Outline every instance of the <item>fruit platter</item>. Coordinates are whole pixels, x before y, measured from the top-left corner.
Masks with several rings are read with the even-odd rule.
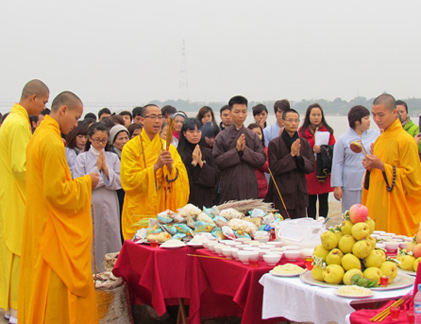
[[[402,266],[402,261],[399,261],[400,255],[397,259],[390,257],[389,249],[384,249],[383,245],[378,246],[378,241],[383,241],[380,233],[375,233],[375,222],[368,217],[368,211],[365,206],[357,204],[344,213],[342,223],[334,228],[329,228],[320,235],[321,244],[315,247],[313,254],[313,266],[312,270],[301,275],[301,280],[307,284],[330,287],[335,286],[352,285],[377,290],[383,290],[398,289],[410,286],[414,283],[414,278],[404,273],[398,273],[398,265]],[[415,263],[416,257],[404,257]],[[399,248],[399,242],[394,242],[393,247]],[[392,237],[390,233],[383,237]]]

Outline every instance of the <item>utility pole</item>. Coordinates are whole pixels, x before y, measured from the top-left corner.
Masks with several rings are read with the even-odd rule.
[[[180,76],[179,87],[179,99],[187,101],[189,100],[188,83],[187,70],[186,57],[185,44],[185,40],[183,39],[182,47],[181,60]]]

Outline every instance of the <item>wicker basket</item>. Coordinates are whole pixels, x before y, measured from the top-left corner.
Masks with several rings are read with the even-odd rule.
[[[121,278],[116,278],[109,272],[104,272],[97,275],[97,280],[95,280],[95,288],[98,313],[101,324],[134,324],[134,322],[131,313],[131,309],[129,296],[127,286]]]

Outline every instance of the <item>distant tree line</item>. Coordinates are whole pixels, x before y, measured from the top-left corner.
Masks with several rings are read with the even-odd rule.
[[[358,105],[362,105],[371,110],[372,103],[374,98],[367,98],[359,96],[347,101],[340,98],[337,98],[332,101],[324,99],[305,99],[295,102],[290,100],[291,106],[301,114],[304,114],[308,106],[314,103],[319,103],[322,107],[326,115],[346,115],[351,107]],[[192,112],[193,111],[197,111],[204,106],[208,106],[212,108],[216,114],[221,107],[227,104],[227,102],[195,102],[180,100],[173,100],[159,101],[155,100],[151,102],[161,107],[167,105],[171,105],[180,110]],[[403,100],[407,103],[410,116],[418,116],[421,112],[421,98],[409,98],[405,99],[399,98],[395,98]],[[260,103],[264,104],[268,109],[269,113],[273,113],[273,105],[275,100],[267,100],[260,102],[249,102],[249,106],[250,110],[254,106]]]

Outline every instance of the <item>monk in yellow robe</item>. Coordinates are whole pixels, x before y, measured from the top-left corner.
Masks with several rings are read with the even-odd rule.
[[[19,300],[19,310],[18,319],[20,324],[49,323],[71,324],[82,323],[99,323],[91,268],[92,221],[91,216],[91,190],[97,185],[99,178],[97,173],[92,173],[73,180],[66,160],[64,144],[59,133],[67,134],[76,124],[83,112],[83,104],[77,96],[70,92],[62,92],[53,100],[51,115],[47,115],[32,137],[27,148],[27,189],[26,194],[27,206],[25,214],[20,273]]]
[[[149,218],[155,218],[158,213],[168,209],[175,211],[187,204],[189,196],[189,182],[187,172],[176,148],[172,145],[166,150],[166,143],[159,135],[163,120],[160,109],[154,105],[147,105],[142,110],[141,122],[143,123],[143,129],[140,135],[132,139],[124,146],[121,157],[121,181],[125,194],[122,216],[122,230],[124,239],[132,239],[138,229],[148,226]]]
[[[421,169],[416,142],[403,128],[398,118],[394,98],[388,94],[383,94],[375,99],[372,109],[374,121],[383,132],[378,138],[374,144],[372,155],[366,155],[363,161],[363,165],[366,169],[362,199],[362,204],[367,206],[369,215],[376,223],[376,229],[403,235],[412,236],[418,232],[421,219]]]
[[[17,319],[19,272],[19,267],[25,207],[26,183],[26,148],[31,136],[31,129],[29,119],[29,115],[37,116],[44,109],[49,97],[49,91],[46,85],[40,80],[31,80],[24,87],[20,101],[13,106],[10,113],[0,129],[0,249],[0,307],[11,313],[10,323],[16,323]]]

